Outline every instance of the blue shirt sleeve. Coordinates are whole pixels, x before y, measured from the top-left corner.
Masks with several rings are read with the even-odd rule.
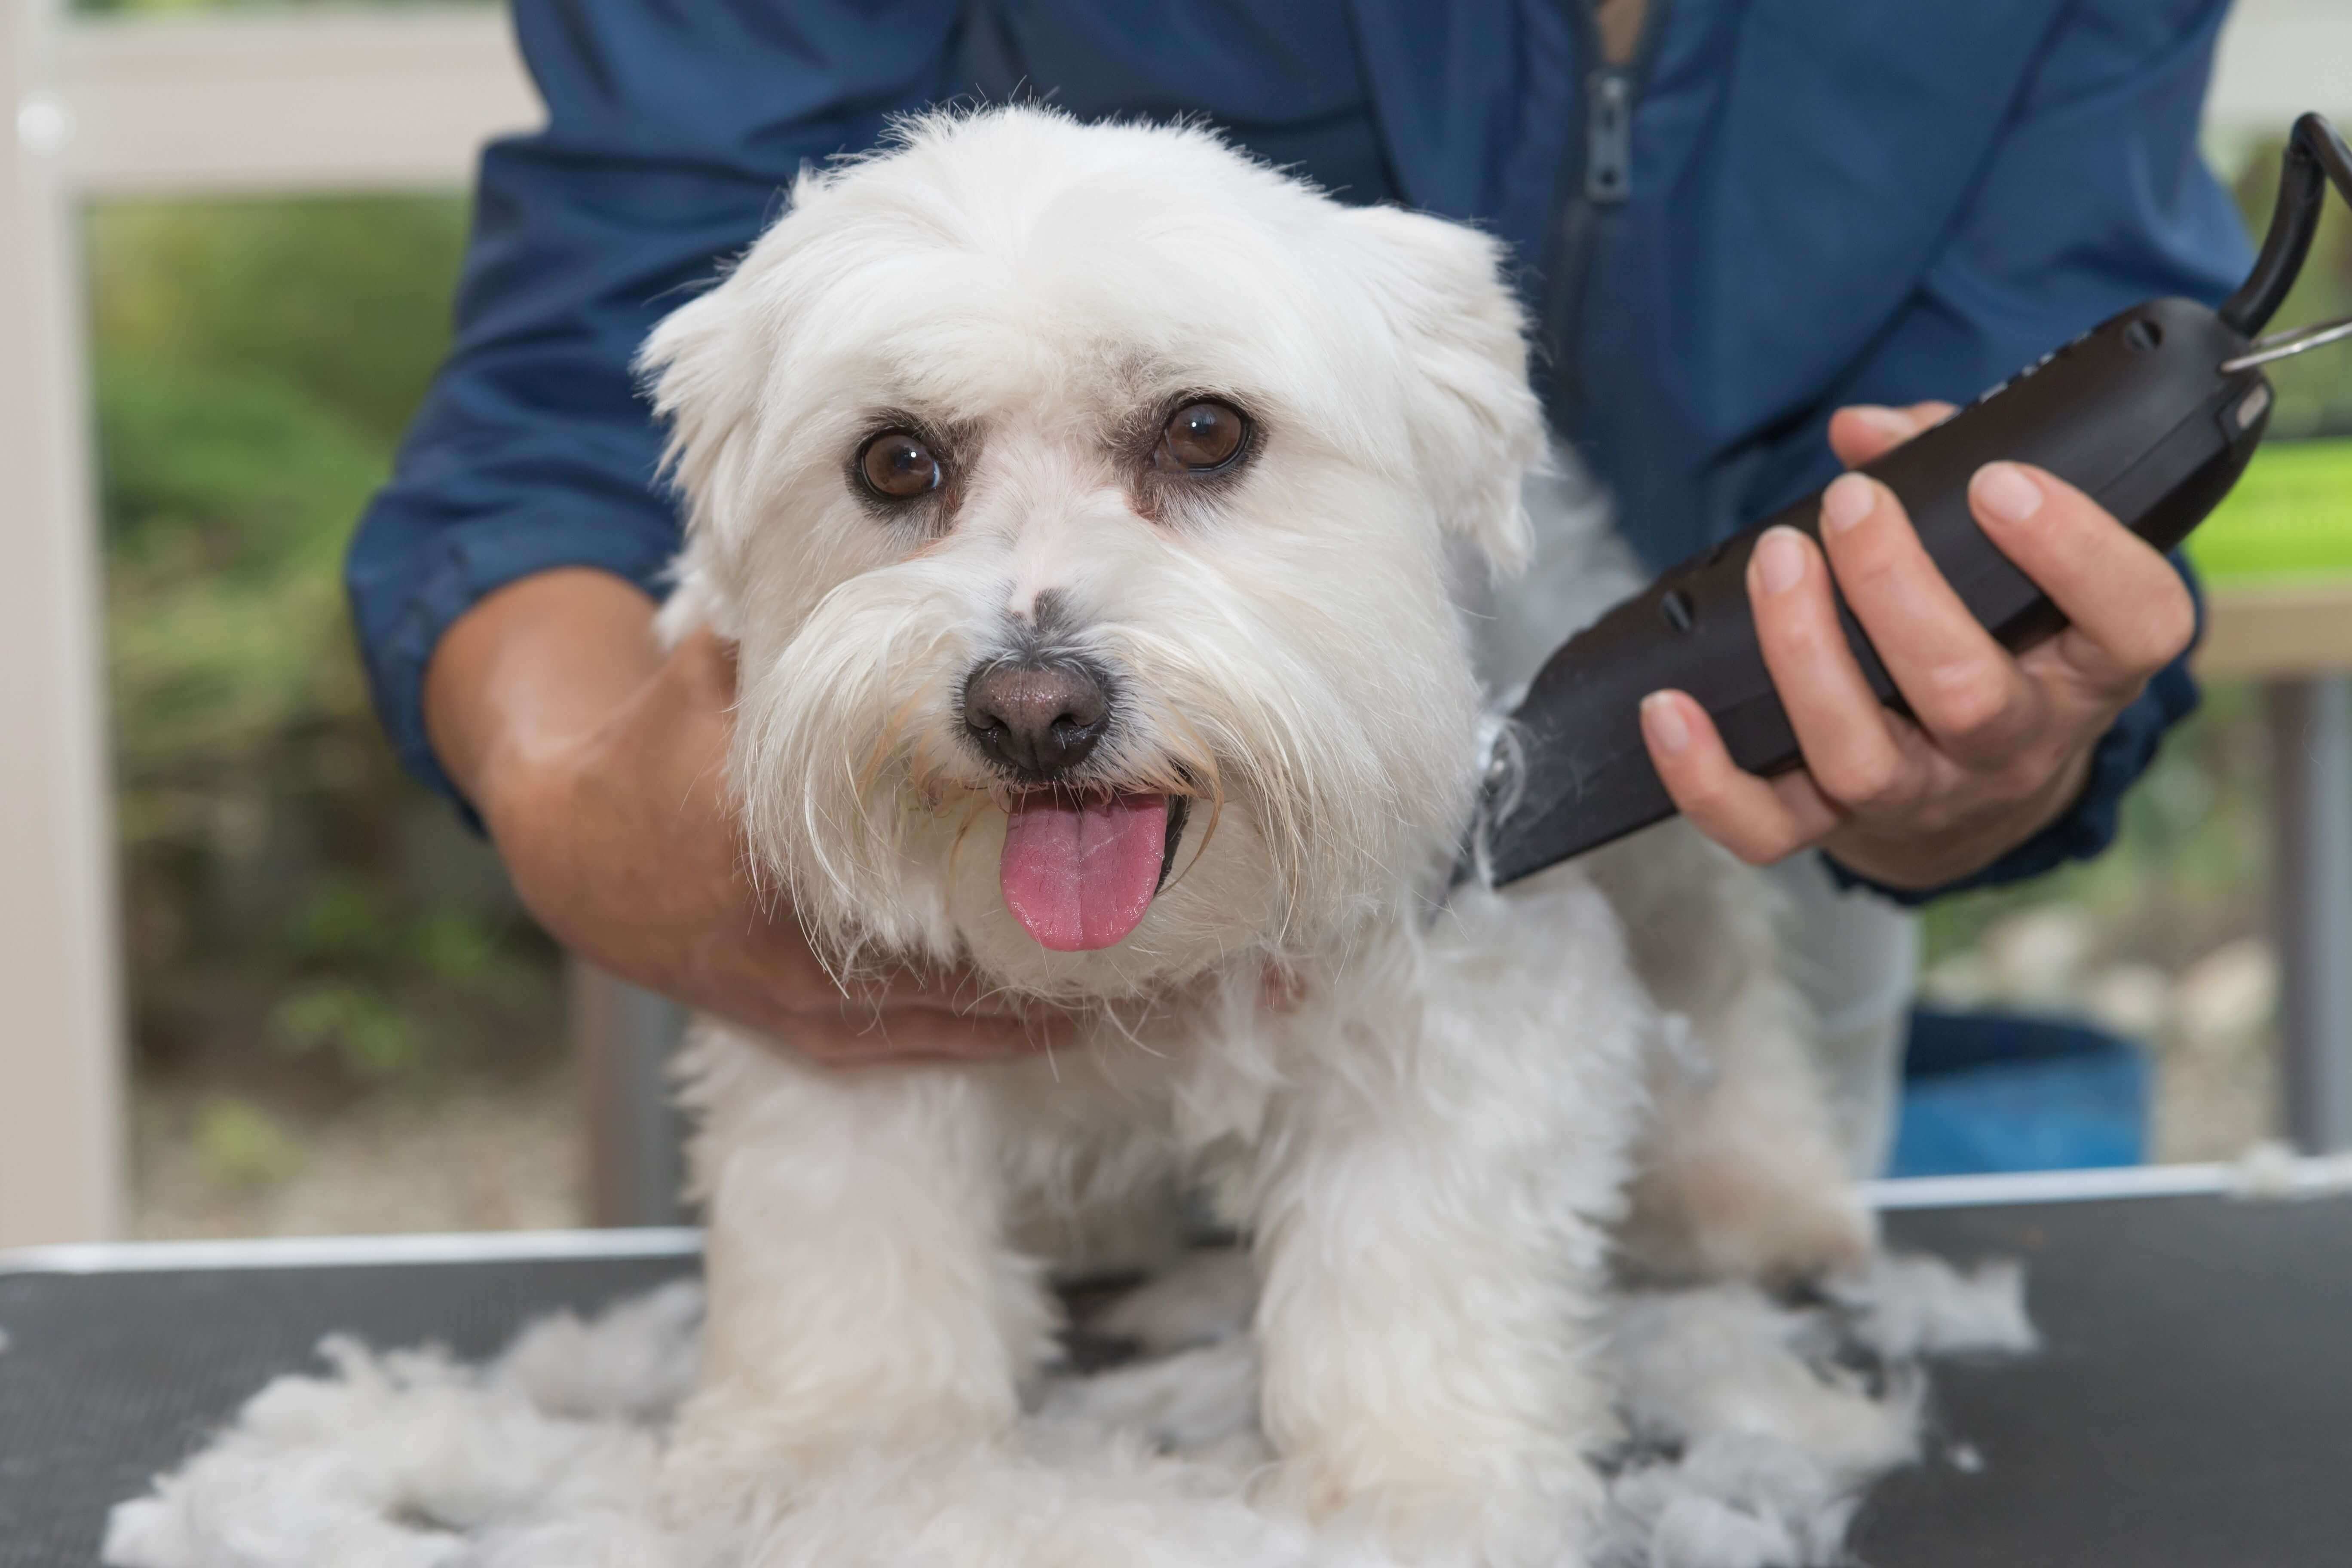
[[[1920,366],[1960,359],[1991,368],[1987,385],[2080,328],[2151,295],[2181,295],[2218,304],[2251,266],[2252,249],[2234,205],[2202,162],[2196,137],[2215,37],[2227,6],[2219,0],[2093,0],[2072,8],[2049,42],[1960,219],[1912,306],[1841,401],[1910,402],[1920,395]],[[1910,904],[1965,889],[2017,881],[2102,852],[2115,839],[2123,795],[2152,761],[2163,733],[2196,708],[2199,693],[2184,656],[2158,675],[2096,746],[2087,783],[2074,806],[2027,841],[1960,883],[1923,892],[1878,889]],[[1831,862],[1843,884],[1869,883]]]
[[[346,584],[377,710],[404,764],[443,794],[458,798],[426,740],[422,704],[425,668],[447,626],[485,595],[530,574],[568,565],[605,569],[655,592],[679,541],[674,505],[656,479],[661,437],[632,379],[631,359],[653,323],[757,236],[803,162],[873,146],[891,115],[946,97],[956,0],[819,0],[785,6],[648,5],[638,0],[516,0],[513,12],[522,54],[549,111],[543,131],[491,144],[481,162],[473,232],[459,289],[454,345],[400,451],[392,478],[365,512],[346,562]]]

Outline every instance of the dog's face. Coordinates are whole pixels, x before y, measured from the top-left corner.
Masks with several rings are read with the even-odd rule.
[[[1284,956],[1333,943],[1449,856],[1472,797],[1477,697],[1449,587],[1450,541],[1512,567],[1527,549],[1518,487],[1542,445],[1515,308],[1488,241],[1463,228],[1392,210],[1347,209],[1187,130],[1095,127],[1021,110],[922,122],[889,154],[802,178],[785,216],[719,287],[667,320],[646,351],[691,513],[683,593],[740,650],[734,776],[752,849],[828,947],[971,959],[999,983],[1044,994],[1116,995],[1252,951]]]

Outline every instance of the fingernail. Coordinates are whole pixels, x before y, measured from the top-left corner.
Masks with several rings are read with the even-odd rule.
[[[1996,462],[1979,468],[1970,486],[1976,501],[1982,510],[2000,521],[2013,524],[2027,521],[2041,509],[2045,497],[2041,486],[2015,463]]]
[[[1855,405],[1849,407],[1849,413],[1878,434],[1907,437],[1913,433],[1914,422],[1912,417],[1894,408],[1883,405]]]
[[[1642,718],[1645,730],[1660,750],[1670,754],[1681,753],[1690,742],[1689,730],[1674,699],[1668,693],[1657,692],[1646,697],[1642,703]]]
[[[1784,593],[1797,584],[1805,574],[1804,547],[1792,531],[1782,525],[1768,530],[1759,542],[1755,555],[1759,580],[1767,594],[1775,595]]]
[[[1875,507],[1876,496],[1874,483],[1863,475],[1849,473],[1834,480],[1824,492],[1821,505],[1821,515],[1824,531],[1841,533],[1860,522]]]

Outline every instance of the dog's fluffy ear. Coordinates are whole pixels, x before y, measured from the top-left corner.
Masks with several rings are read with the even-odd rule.
[[[1447,526],[1472,541],[1496,571],[1517,574],[1530,559],[1533,535],[1521,494],[1522,481],[1546,462],[1545,425],[1539,404],[1528,384],[1525,315],[1503,275],[1500,243],[1465,226],[1385,205],[1354,209],[1346,216],[1364,236],[1368,278],[1400,338],[1419,384],[1410,413],[1416,461]]]
[[[728,575],[712,568],[741,545],[740,519],[757,515],[755,422],[772,363],[755,300],[745,280],[730,277],[672,312],[658,323],[638,353],[635,368],[659,419],[668,426],[663,471],[685,500],[685,543],[673,570],[677,584],[658,626],[665,642],[673,643],[693,626],[707,625],[730,640],[739,636],[734,607],[719,587]]]
[[[689,500],[689,531],[704,528],[729,512],[724,490],[737,448],[749,440],[767,370],[761,335],[744,316],[747,302],[741,284],[725,280],[670,313],[658,323],[637,355],[635,370],[668,434],[664,458],[666,470]]]

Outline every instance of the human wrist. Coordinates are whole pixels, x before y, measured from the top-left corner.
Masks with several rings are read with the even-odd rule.
[[[568,568],[528,576],[486,597],[449,626],[428,665],[424,693],[427,735],[445,773],[497,836],[499,820],[536,803],[576,769],[595,736],[659,670],[662,661],[653,636],[654,602],[631,584],[596,570]]]

